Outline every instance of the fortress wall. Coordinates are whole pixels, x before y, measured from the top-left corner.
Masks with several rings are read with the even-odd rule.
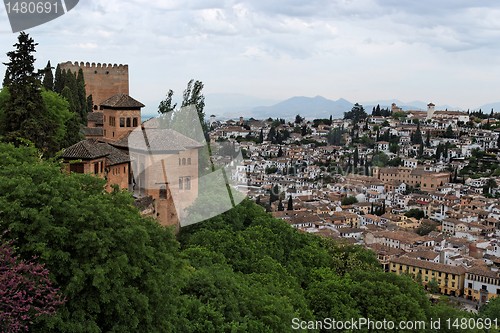
[[[107,64],[83,62],[71,62],[60,63],[61,70],[71,70],[71,72],[78,72],[80,68],[83,70],[86,87],[87,96],[92,95],[94,105],[98,105],[105,100],[114,95],[119,94],[129,94],[129,80],[128,65],[116,64]]]

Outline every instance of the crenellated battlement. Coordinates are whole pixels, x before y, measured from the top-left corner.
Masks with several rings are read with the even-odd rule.
[[[80,62],[74,61],[76,62],[67,61],[69,62],[61,63],[62,68],[66,69],[71,68],[93,69],[128,69],[128,65],[127,64],[123,64],[99,63],[91,62],[93,63],[87,62]]]
[[[81,62],[76,61],[74,62],[68,61],[60,64],[59,63],[61,70],[69,70],[73,72],[78,72],[81,68],[84,75],[86,86],[86,93],[93,96],[94,108],[95,109],[99,106],[101,102],[110,97],[117,94],[129,94],[129,80],[128,65],[126,64],[99,63]]]

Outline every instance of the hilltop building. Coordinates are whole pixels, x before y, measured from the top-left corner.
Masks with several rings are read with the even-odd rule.
[[[413,187],[419,187],[423,191],[431,191],[435,190],[440,186],[448,182],[451,174],[448,172],[437,172],[427,171],[422,167],[416,166],[418,167],[386,167],[382,168],[376,167],[373,168],[373,176],[385,183],[394,181],[401,182]]]
[[[120,94],[129,94],[129,78],[128,65],[116,64],[74,62],[73,63],[69,61],[64,63],[59,64],[61,70],[69,70],[74,73],[77,73],[81,68],[84,74],[87,96],[92,95],[93,105],[93,109],[94,111],[98,110],[100,104],[112,96]]]
[[[94,104],[93,111],[89,113],[87,127],[83,129],[86,139],[66,149],[62,156],[66,163],[66,171],[71,172],[93,174],[106,180],[106,191],[112,191],[114,186],[130,190],[139,201],[146,202],[145,214],[153,216],[163,225],[178,225],[184,210],[192,204],[198,195],[198,149],[202,147],[199,143],[173,130],[161,129],[153,122],[141,123],[141,109],[145,105],[129,96],[128,65],[108,65],[66,62],[60,65],[62,69],[74,71],[83,70],[86,83],[87,96],[92,95]]]

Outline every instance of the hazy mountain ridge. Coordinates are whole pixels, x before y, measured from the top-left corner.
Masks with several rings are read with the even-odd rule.
[[[331,114],[334,118],[343,117],[344,112],[348,111],[352,108],[353,103],[341,98],[337,100],[330,100],[320,96],[313,97],[295,96],[276,104],[269,106],[262,106],[256,107],[251,110],[254,116],[262,118],[273,117],[289,118],[299,114],[303,117],[308,118],[328,118]]]
[[[345,112],[349,111],[355,103],[342,98],[336,100],[332,100],[321,96],[310,97],[304,96],[294,96],[282,101],[279,101],[242,94],[222,93],[206,94],[206,101],[205,113],[207,117],[213,114],[220,118],[237,118],[241,116],[248,118],[252,117],[260,119],[269,117],[278,118],[292,119],[298,114],[308,119],[321,118],[328,118],[331,114],[333,118],[342,118]],[[360,102],[364,107],[367,113],[371,114],[372,109],[378,105],[382,108],[390,108],[393,102],[404,110],[419,110],[426,111],[428,102],[418,101],[418,100],[406,102],[396,99],[386,99],[384,100],[366,101]],[[500,111],[500,102],[492,102],[469,110],[479,110],[480,108],[485,112],[489,112],[492,108]],[[444,104],[436,106],[436,110],[466,110],[468,109]]]

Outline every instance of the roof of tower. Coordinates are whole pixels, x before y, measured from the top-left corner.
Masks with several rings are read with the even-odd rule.
[[[118,94],[111,97],[100,103],[101,106],[103,106],[115,108],[141,108],[145,106],[145,105],[134,99],[127,94]]]

